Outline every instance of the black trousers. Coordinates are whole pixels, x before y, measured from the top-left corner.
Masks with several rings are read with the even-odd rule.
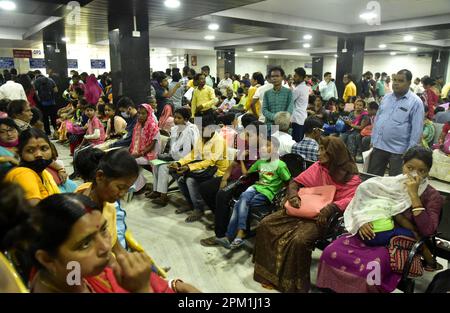
[[[396,176],[402,174],[402,170],[403,162],[401,154],[395,154],[382,150],[375,148],[374,147],[370,157],[368,173],[380,176],[384,176],[388,163],[389,165],[389,176]]]
[[[57,109],[56,105],[46,106],[44,106],[40,105],[39,108],[42,112],[44,125],[45,131],[47,135],[51,135],[50,122],[56,132],[57,126],[56,122],[57,118]]]

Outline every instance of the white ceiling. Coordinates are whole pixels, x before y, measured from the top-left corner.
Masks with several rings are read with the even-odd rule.
[[[359,0],[318,0],[314,1],[308,0],[269,0],[243,7],[244,8],[269,13],[283,14],[302,18],[346,25],[351,25],[364,24],[365,22],[359,18],[359,15],[366,10],[366,6],[369,1]],[[450,14],[450,0],[378,0],[381,7],[381,23],[407,19],[420,18],[437,15]],[[241,9],[232,9],[236,11]]]

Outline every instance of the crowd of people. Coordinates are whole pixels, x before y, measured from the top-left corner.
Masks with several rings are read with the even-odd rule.
[[[145,103],[135,104],[131,94],[113,98],[111,74],[98,76],[72,71],[67,90],[60,90],[50,70],[48,78],[38,71],[18,75],[16,70],[4,71],[0,91],[0,251],[10,258],[31,292],[199,292],[197,288],[178,279],[166,281],[163,273],[147,253],[130,249],[122,198],[130,194],[146,194],[138,199],[156,207],[166,207],[171,200],[169,185],[175,181],[187,205],[177,207],[176,214],[189,213],[184,222],[193,223],[201,220],[208,209],[214,213],[214,224],[209,227],[215,234],[200,241],[201,245],[240,249],[248,240],[250,212],[255,207],[268,215],[257,225],[254,252],[254,279],[266,287],[285,292],[309,292],[311,255],[316,242],[327,232],[327,222],[336,214],[343,217],[348,233],[330,244],[321,255],[317,281],[319,287],[339,292],[392,292],[397,286],[402,275],[391,267],[389,246],[397,236],[411,240],[435,234],[444,200],[428,181],[436,153],[449,159],[450,133],[449,84],[444,85],[442,79],[426,77],[414,80],[411,71],[404,69],[392,75],[366,72],[358,82],[350,72],[342,78],[345,86],[341,98],[331,73],[325,73],[323,79],[309,75],[300,67],[288,76],[281,67],[274,67],[265,75],[259,72],[242,76],[228,73],[219,81],[210,76],[210,67],[204,66],[199,74],[189,67],[153,73]],[[70,286],[65,283],[68,260],[81,263],[82,284]],[[330,198],[306,214],[297,211],[313,209],[305,197],[317,187]],[[73,173],[68,174],[58,156],[58,145],[68,145],[73,159]],[[366,278],[373,260],[381,264],[382,282],[374,286],[368,285]],[[433,272],[442,268],[425,248],[421,252],[425,270]],[[368,172],[378,177],[361,182],[357,165],[366,162]],[[284,157],[293,155],[299,159],[296,175]],[[284,191],[284,196],[275,212],[267,210]],[[149,170],[154,178],[150,189],[143,172]],[[437,124],[444,124],[440,135],[436,129]],[[242,182],[253,176],[248,185]]]

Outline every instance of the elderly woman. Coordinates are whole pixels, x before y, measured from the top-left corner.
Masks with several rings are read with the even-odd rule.
[[[308,292],[310,288],[310,273],[311,255],[315,241],[321,237],[326,230],[325,226],[332,213],[345,211],[361,181],[358,175],[356,164],[342,141],[335,137],[326,137],[321,140],[319,151],[319,162],[315,163],[291,182],[288,189],[287,200],[292,207],[299,209],[301,202],[297,194],[300,188],[316,187],[330,185],[336,186],[336,191],[332,203],[324,207],[316,219],[308,219],[289,216],[285,208],[263,219],[257,230],[255,249],[255,262],[254,279],[262,284],[270,285],[283,292]]]
[[[30,123],[33,117],[33,113],[29,104],[26,100],[14,100],[9,103],[8,108],[8,117],[12,118],[21,131],[31,128]]]
[[[321,257],[317,281],[317,285],[322,288],[332,289],[337,292],[392,292],[397,286],[401,278],[401,274],[391,271],[390,256],[386,243],[392,236],[405,235],[412,237],[419,237],[432,235],[436,232],[439,222],[439,218],[443,202],[442,198],[436,190],[428,184],[427,178],[432,164],[432,153],[427,149],[420,147],[414,147],[407,151],[404,156],[403,174],[409,176],[404,183],[404,196],[397,196],[392,199],[393,203],[389,211],[403,203],[407,203],[406,210],[394,217],[396,224],[392,226],[390,230],[380,233],[379,230],[386,224],[383,220],[370,218],[373,213],[373,209],[362,214],[358,214],[367,207],[370,197],[363,197],[357,206],[349,205],[349,213],[344,215],[346,227],[355,235],[345,235],[336,240],[325,249]],[[380,272],[381,285],[368,286],[367,278],[372,269],[366,265],[376,260],[380,265]],[[430,263],[430,255],[428,250],[423,250],[424,257],[428,264],[425,269],[431,271],[440,267],[437,263]],[[369,222],[359,219],[362,223],[356,223],[358,215],[369,220]],[[358,189],[355,200],[364,189],[364,184]],[[393,186],[386,194],[387,199],[392,192]],[[384,240],[383,244],[374,244],[375,240],[379,242]],[[394,178],[386,177],[380,181],[387,180]],[[382,198],[378,195],[377,202]],[[377,191],[371,187],[372,192]],[[370,183],[373,179],[364,183]]]
[[[16,148],[19,142],[19,129],[12,119],[8,118],[1,118],[0,121],[0,178],[16,165],[19,165],[18,157],[16,155]]]
[[[274,125],[278,125],[278,131],[272,134],[273,137],[277,138],[280,144],[279,149],[279,155],[280,157],[284,155],[292,152],[292,146],[296,143],[288,132],[290,127],[291,121],[291,114],[288,112],[278,112],[275,116],[274,121]]]

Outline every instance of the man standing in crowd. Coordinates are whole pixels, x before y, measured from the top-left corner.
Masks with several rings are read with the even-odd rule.
[[[424,111],[424,105],[421,99],[410,90],[412,79],[412,73],[405,69],[400,71],[395,75],[393,83],[393,93],[386,95],[383,99],[381,103],[375,119],[375,125],[372,132],[372,140],[373,150],[371,154],[368,172],[375,175],[384,176],[387,165],[389,162],[389,176],[395,176],[402,173],[402,156],[408,149],[417,145],[421,138],[423,129]]]
[[[265,92],[273,88],[273,84],[272,84],[270,79],[270,75],[266,75],[266,82],[265,84],[258,87],[255,92],[252,98],[250,106],[252,108],[256,108],[258,106],[256,106],[259,100],[260,105],[260,109],[261,111],[263,106],[264,100],[264,96]],[[259,117],[260,121],[264,122],[264,115],[261,114]],[[255,109],[253,110],[256,111]]]
[[[338,96],[337,89],[335,84],[332,80],[331,73],[327,71],[324,75],[324,80],[319,83],[319,88],[320,96],[321,94],[323,100],[326,102],[331,98],[336,98],[337,100]]]
[[[214,82],[211,76],[210,75],[210,67],[208,66],[203,66],[201,69],[202,73],[205,77],[205,79],[206,85],[212,88],[214,88]]]
[[[41,111],[43,115],[45,131],[47,135],[51,135],[49,119],[55,131],[57,127],[56,121],[57,117],[57,112],[56,97],[58,92],[58,88],[55,82],[50,78],[41,74],[36,77],[34,84],[37,93],[38,103],[38,107]]]
[[[228,87],[229,88],[233,89],[233,82],[231,78],[230,79],[230,74],[229,72],[225,72],[225,78],[220,81],[217,87],[218,87],[222,94],[222,95],[226,95],[227,91]]]
[[[357,91],[355,83],[354,85],[352,74],[348,73],[344,75],[343,80],[345,87],[343,98],[346,103],[348,103],[350,97],[353,97],[357,95]]]
[[[192,117],[196,116],[213,115],[212,108],[216,103],[217,101],[215,94],[214,89],[206,85],[205,76],[202,74],[196,74],[194,79],[194,83],[197,87],[194,89],[191,104],[191,109]]]
[[[263,108],[262,112],[265,118],[265,122],[268,126],[274,124],[275,114],[282,111],[286,111],[292,114],[293,110],[293,99],[292,92],[290,89],[282,87],[282,83],[285,73],[283,69],[279,67],[275,67],[270,70],[271,81],[273,85],[273,88],[265,92],[264,97]]]
[[[21,84],[14,82],[13,78],[10,72],[5,71],[4,74],[4,78],[6,83],[1,86],[0,89],[0,99],[19,100],[27,100],[27,96],[26,95],[23,87]]]
[[[309,94],[308,88],[304,80],[306,75],[304,68],[296,68],[294,76],[294,83],[296,87],[293,91],[293,97],[294,105],[292,117],[292,137],[296,142],[300,142],[304,136],[304,123],[307,117],[307,108],[308,104]],[[324,76],[331,80],[331,73],[326,73]],[[336,89],[335,85],[333,89]],[[335,84],[331,82],[333,85]]]
[[[382,74],[378,73],[375,74],[376,84],[376,92],[377,98],[375,99],[381,99],[385,94],[385,79],[387,75],[388,74],[383,72]]]

